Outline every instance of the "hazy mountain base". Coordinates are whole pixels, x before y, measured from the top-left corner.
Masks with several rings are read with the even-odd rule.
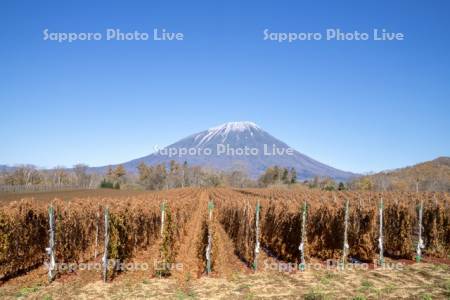
[[[322,270],[310,270],[289,274],[276,271],[268,271],[252,274],[234,273],[228,278],[208,278],[204,277],[197,279],[185,278],[183,282],[172,278],[167,279],[151,278],[147,274],[139,276],[131,273],[123,273],[111,283],[103,283],[100,279],[100,274],[90,271],[83,271],[78,274],[65,276],[50,284],[46,283],[46,272],[43,267],[26,275],[12,280],[0,286],[0,298],[5,299],[130,299],[142,298],[163,299],[304,299],[446,299],[450,296],[450,268],[446,265],[435,265],[422,263],[408,266],[401,270],[391,270],[387,271],[377,270],[366,271],[362,270],[349,270],[341,272]]]

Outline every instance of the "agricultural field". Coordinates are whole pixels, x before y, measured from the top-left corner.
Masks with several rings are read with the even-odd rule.
[[[52,200],[56,198],[67,201],[72,200],[78,198],[84,198],[93,197],[100,198],[105,197],[116,198],[120,198],[120,199],[129,197],[142,195],[149,194],[149,192],[143,191],[122,190],[108,189],[75,189],[77,190],[57,191],[35,192],[0,192],[0,203],[2,204],[23,199],[29,199],[33,198],[35,200],[47,202]]]
[[[445,193],[369,192],[328,192],[306,189],[264,189],[187,188],[153,192],[103,191],[93,190],[0,195],[0,298],[5,299],[29,298],[40,299],[158,298],[163,299],[203,298],[240,299],[267,298],[290,299],[449,299],[450,292],[450,195]]]

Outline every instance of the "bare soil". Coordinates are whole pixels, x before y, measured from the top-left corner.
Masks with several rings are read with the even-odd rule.
[[[401,270],[348,270],[344,271],[330,270],[318,270],[312,269],[301,272],[290,273],[262,269],[254,274],[247,272],[236,271],[227,278],[219,278],[203,276],[199,278],[189,278],[183,283],[175,277],[167,278],[152,278],[151,272],[138,274],[127,272],[120,275],[111,282],[105,284],[101,280],[101,274],[94,271],[83,271],[79,273],[58,278],[55,282],[48,284],[46,280],[46,271],[43,267],[33,271],[26,275],[11,280],[0,286],[0,299],[134,299],[141,298],[164,299],[301,299],[351,299],[357,297],[357,299],[450,299],[450,267],[444,264],[435,265],[423,263],[406,266]]]

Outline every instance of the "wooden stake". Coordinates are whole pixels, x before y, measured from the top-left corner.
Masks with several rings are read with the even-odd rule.
[[[383,225],[383,211],[384,209],[383,198],[381,197],[379,209],[379,263],[381,266],[384,265],[384,246]]]
[[[56,275],[56,269],[55,254],[54,250],[55,244],[55,233],[54,220],[55,222],[54,213],[54,209],[52,205],[51,204],[48,210],[49,216],[49,247],[46,249],[49,256],[49,263],[48,267],[49,269],[48,274],[48,278],[49,282],[51,282],[55,279]]]
[[[105,283],[107,281],[108,269],[108,255],[109,235],[109,212],[108,208],[105,208],[104,213],[104,227],[105,231],[104,242],[104,247],[103,264],[103,279]]]
[[[161,205],[161,237],[163,237],[164,229],[165,214],[165,210],[166,206],[165,200],[164,199]]]
[[[419,210],[419,214],[418,219],[419,217],[418,234],[419,234],[417,246],[416,251],[416,262],[420,262],[421,261],[422,251],[425,247],[422,239],[422,228],[423,210],[423,200],[420,201]]]
[[[301,271],[304,271],[305,269],[305,253],[306,233],[306,225],[307,207],[307,203],[305,200],[303,207],[302,218],[301,237],[301,242],[299,246],[299,248],[301,255],[301,263],[300,267]]]
[[[96,223],[95,240],[95,245],[94,254],[94,258],[97,258],[98,253],[98,241],[99,227],[99,223],[100,215],[97,209],[96,216]]]
[[[343,248],[342,263],[345,264],[347,260],[348,251],[349,247],[348,242],[348,228],[349,210],[349,202],[350,201],[346,200],[345,207],[344,230],[344,239]]]
[[[255,237],[256,242],[255,243],[254,260],[253,267],[255,271],[257,270],[258,262],[258,255],[260,251],[259,234],[259,226],[260,208],[260,204],[259,199],[256,206],[255,220],[255,224],[256,228]]]
[[[212,216],[214,205],[214,204],[211,200],[208,204],[209,219],[208,228],[208,245],[206,249],[207,270],[207,272],[208,276],[211,272],[211,260],[212,240],[212,234],[211,230],[212,222]]]

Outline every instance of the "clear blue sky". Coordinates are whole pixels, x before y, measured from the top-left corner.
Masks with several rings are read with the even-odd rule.
[[[303,153],[338,168],[356,172],[376,171],[404,166],[450,154],[450,1],[443,1],[212,1],[120,1],[13,1],[0,2],[0,164],[31,163],[42,167],[67,166],[80,162],[95,166],[122,162],[149,154],[155,145],[165,146],[188,135],[228,121],[249,120]],[[377,27],[404,33],[407,40],[392,42],[361,41],[357,42],[316,41],[287,43],[262,41],[265,27],[274,32],[322,32],[328,28],[365,32]],[[52,32],[103,32],[107,28],[118,28],[124,31],[150,31],[159,28],[185,33],[185,40],[181,42],[132,41],[124,42],[100,41],[65,43],[44,41],[42,31],[47,28]]]

